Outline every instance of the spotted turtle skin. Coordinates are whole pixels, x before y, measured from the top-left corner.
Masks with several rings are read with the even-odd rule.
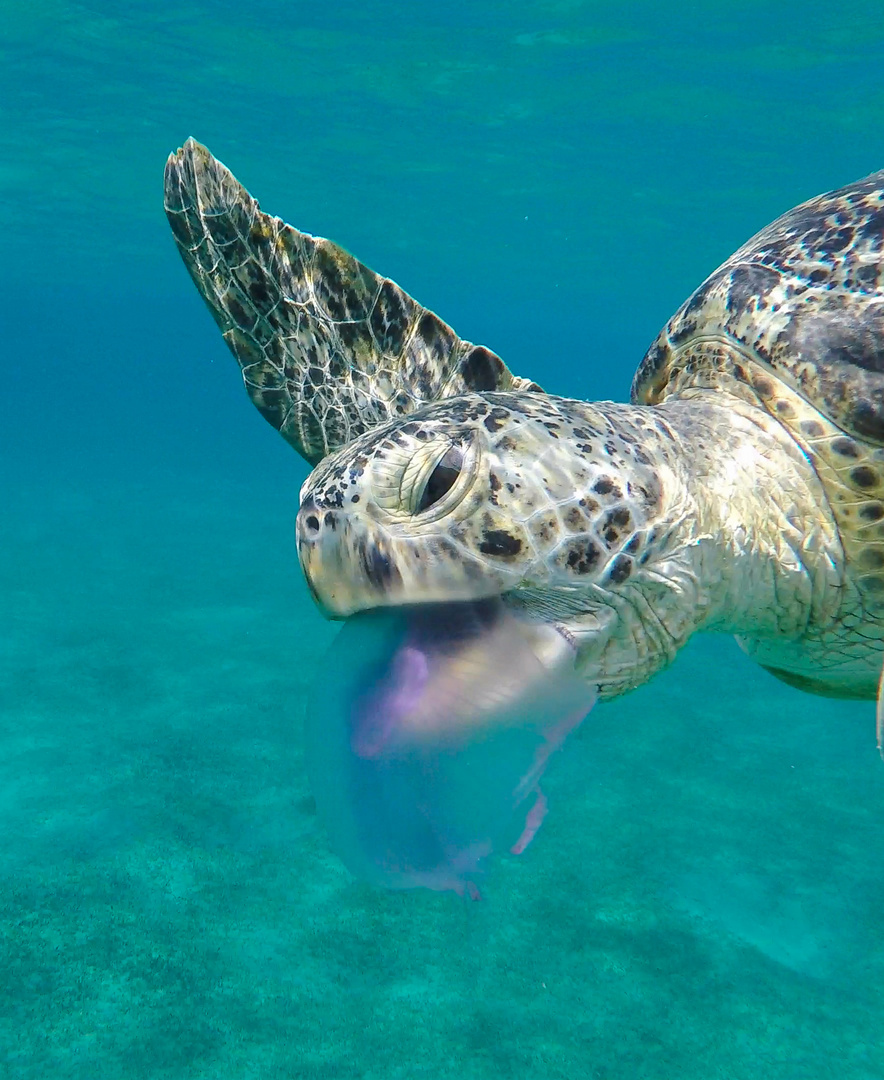
[[[574,646],[577,667],[606,699],[638,686],[671,661],[695,630],[729,631],[758,663],[794,686],[820,694],[874,699],[884,643],[884,172],[810,200],[765,227],[707,279],[666,324],[640,364],[632,385],[632,403],[586,402],[546,395],[532,380],[515,376],[493,351],[462,340],[441,319],[328,240],[310,236],[265,213],[227,168],[191,139],[166,163],[165,206],[179,252],[240,367],[247,392],[263,416],[314,467],[302,489],[296,530],[299,562],[324,613],[341,618],[372,607],[496,596],[553,626]]]

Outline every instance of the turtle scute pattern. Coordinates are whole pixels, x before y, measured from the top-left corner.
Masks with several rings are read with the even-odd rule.
[[[165,175],[165,208],[180,254],[241,368],[246,389],[260,412],[312,465],[373,426],[410,413],[427,402],[471,391],[520,389],[539,391],[535,383],[514,377],[495,353],[460,339],[452,329],[387,279],[381,278],[330,241],[306,235],[266,213],[210,151],[191,139],[168,159]]]
[[[884,171],[797,206],[757,234],[706,280],[668,322],[644,358],[633,383],[633,400],[649,404],[706,388],[722,388],[766,409],[787,427],[805,451],[823,484],[837,523],[845,555],[848,581],[862,593],[859,606],[850,599],[850,587],[844,589],[844,628],[881,639],[884,614]]]

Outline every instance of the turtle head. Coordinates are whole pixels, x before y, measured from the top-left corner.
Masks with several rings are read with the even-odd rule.
[[[297,523],[298,556],[315,597],[328,615],[336,619],[373,608],[496,597],[561,631],[577,645],[586,673],[609,696],[641,683],[672,657],[671,637],[658,632],[659,616],[648,613],[667,592],[684,606],[685,590],[670,548],[671,533],[662,526],[665,478],[642,449],[642,430],[625,427],[619,413],[636,415],[636,409],[613,405],[597,406],[540,395],[499,394],[465,395],[428,406],[408,418],[367,433],[320,463],[305,483]]]
[[[498,595],[545,576],[543,557],[531,539],[530,514],[550,503],[539,470],[522,468],[527,453],[537,459],[552,439],[543,427],[525,442],[523,416],[478,394],[442,401],[401,422],[375,429],[321,462],[303,486],[297,524],[298,549],[302,567],[317,600],[331,617],[342,617],[375,607],[477,599]]]

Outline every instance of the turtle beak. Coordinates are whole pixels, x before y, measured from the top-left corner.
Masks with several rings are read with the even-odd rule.
[[[312,595],[327,617],[335,619],[345,618],[355,612],[390,604],[390,594],[401,579],[389,553],[368,538],[355,522],[337,510],[321,510],[313,498],[309,496],[303,501],[296,520],[296,536],[300,563]],[[354,575],[354,566],[359,572]]]

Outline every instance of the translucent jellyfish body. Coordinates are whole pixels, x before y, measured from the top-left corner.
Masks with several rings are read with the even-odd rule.
[[[491,854],[505,847],[519,854],[532,839],[545,815],[547,804],[538,784],[550,756],[595,704],[596,692],[574,673],[572,647],[554,628],[511,614],[499,600],[378,610],[353,616],[343,626],[325,660],[307,706],[305,720],[307,768],[318,811],[334,849],[355,876],[391,888],[427,887],[478,896],[477,883]]]

